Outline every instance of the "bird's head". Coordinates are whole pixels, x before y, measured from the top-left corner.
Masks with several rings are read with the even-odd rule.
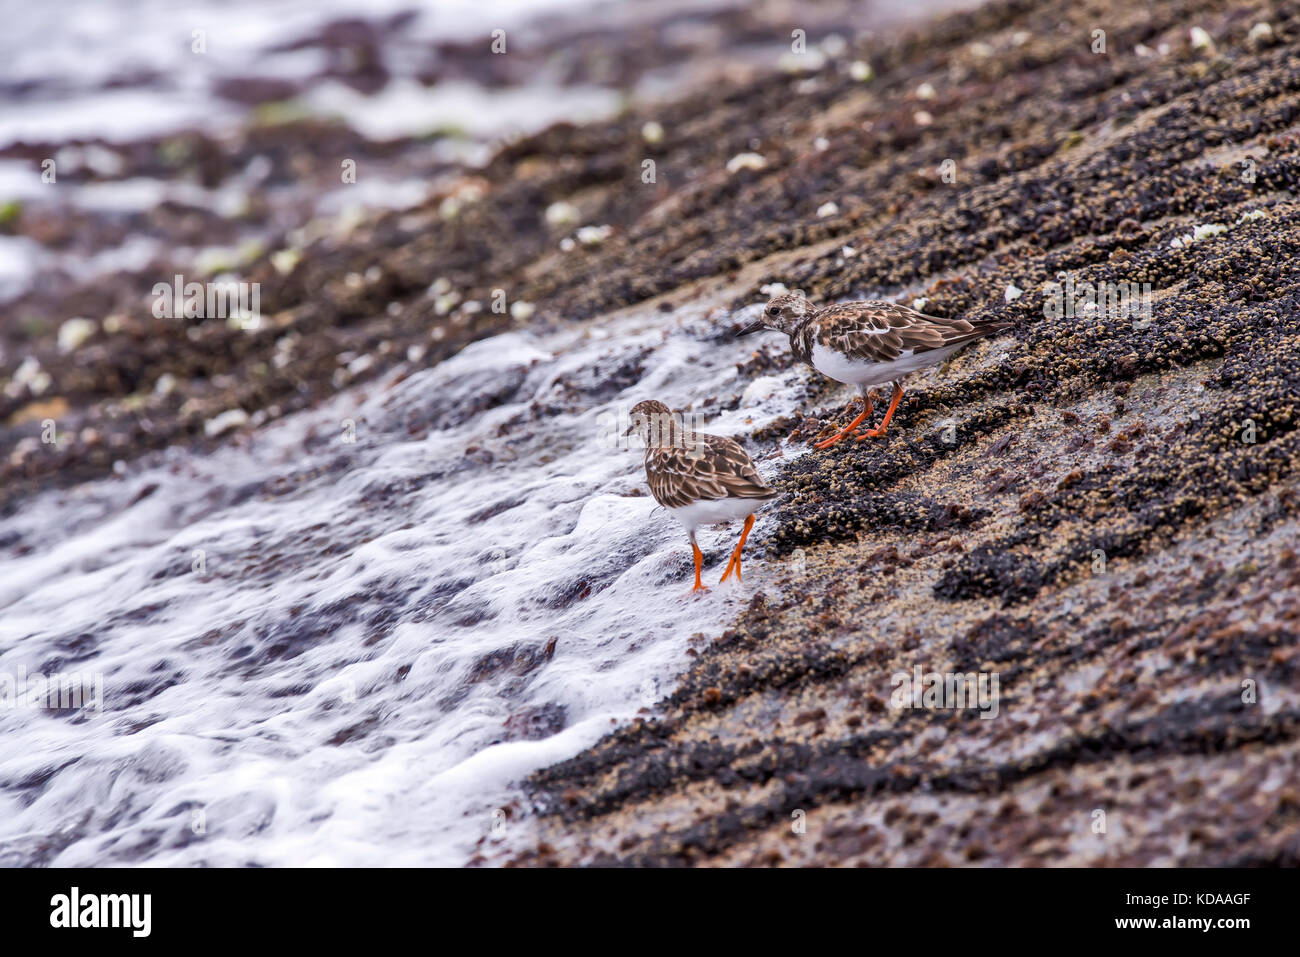
[[[637,434],[647,447],[671,446],[680,428],[677,416],[664,403],[654,400],[645,400],[636,404],[630,411],[631,423],[624,435]]]
[[[737,335],[742,336],[766,330],[778,331],[788,335],[792,333],[801,320],[811,313],[812,307],[808,300],[801,295],[795,294],[784,294],[771,298],[764,307],[759,319],[740,331]]]

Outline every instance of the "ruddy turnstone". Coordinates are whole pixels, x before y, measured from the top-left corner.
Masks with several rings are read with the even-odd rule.
[[[870,300],[837,304],[815,309],[803,296],[786,294],[774,297],[767,303],[759,319],[740,331],[740,336],[771,329],[788,335],[794,355],[828,377],[859,388],[864,404],[863,411],[835,436],[816,445],[819,450],[833,446],[851,433],[872,412],[874,387],[891,381],[893,396],[880,426],[855,436],[856,441],[883,436],[903,394],[901,379],[911,372],[940,363],[971,342],[1011,326],[1003,321],[974,324],[966,320],[933,317],[894,303]]]
[[[638,433],[646,445],[645,470],[652,497],[678,520],[687,531],[693,549],[695,581],[692,591],[704,589],[700,579],[703,556],[696,540],[696,530],[702,526],[745,519],[743,532],[720,581],[726,581],[733,571],[741,581],[741,552],[755,520],[753,513],[778,493],[764,484],[752,460],[740,445],[728,438],[685,430],[677,415],[661,402],[649,400],[638,403],[631,411],[632,424],[624,434]]]

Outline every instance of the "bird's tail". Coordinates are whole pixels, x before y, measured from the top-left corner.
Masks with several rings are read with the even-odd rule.
[[[972,329],[968,332],[962,332],[953,338],[947,340],[944,345],[957,345],[966,343],[989,336],[1013,327],[1014,323],[1007,321],[987,321],[979,323],[972,323]]]

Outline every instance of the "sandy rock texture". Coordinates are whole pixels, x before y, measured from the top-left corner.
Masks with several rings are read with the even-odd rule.
[[[792,458],[776,474],[783,498],[755,535],[777,570],[722,639],[699,648],[678,689],[637,723],[531,780],[543,837],[517,864],[750,865],[1294,865],[1300,858],[1297,685],[1300,341],[1300,22],[1293,4],[993,4],[870,52],[872,83],[829,68],[812,78],[771,77],[666,117],[665,129],[690,133],[696,154],[745,125],[768,165],[729,176],[716,169],[627,229],[598,275],[550,280],[578,303],[669,292],[684,281],[744,268],[826,300],[866,295],[925,300],[929,313],[1014,321],[1015,329],[914,380],[887,438]],[[976,708],[891,708],[892,675],[925,671],[998,675],[1001,707],[986,721]],[[1045,304],[1062,273],[1076,282],[1151,284],[1150,316],[1056,315]],[[748,439],[757,454],[830,433],[849,391],[812,379],[808,418]],[[747,373],[785,365],[784,344],[765,339]],[[1106,30],[1106,54],[1091,51],[1094,29]],[[1192,43],[1198,25],[1214,43]]]

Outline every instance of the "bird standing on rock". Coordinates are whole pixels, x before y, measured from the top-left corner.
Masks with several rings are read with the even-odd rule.
[[[752,460],[739,444],[728,438],[685,430],[676,414],[661,402],[646,399],[631,409],[632,424],[624,434],[638,433],[646,446],[645,468],[651,495],[686,528],[693,550],[695,573],[694,592],[705,588],[700,581],[703,555],[696,541],[696,530],[701,526],[746,519],[742,533],[721,580],[725,582],[734,570],[737,581],[741,580],[741,552],[755,520],[753,513],[778,493],[764,484]]]
[[[988,321],[976,324],[966,320],[934,317],[891,302],[870,300],[836,304],[816,309],[801,295],[785,294],[774,297],[766,305],[759,319],[737,333],[742,336],[766,330],[779,331],[789,337],[793,355],[832,379],[858,387],[864,402],[863,411],[839,433],[815,446],[819,449],[829,448],[851,434],[872,411],[874,386],[892,382],[893,396],[880,426],[853,436],[857,441],[884,436],[902,396],[901,378],[919,369],[939,364],[971,342],[1010,327],[1011,323]]]

